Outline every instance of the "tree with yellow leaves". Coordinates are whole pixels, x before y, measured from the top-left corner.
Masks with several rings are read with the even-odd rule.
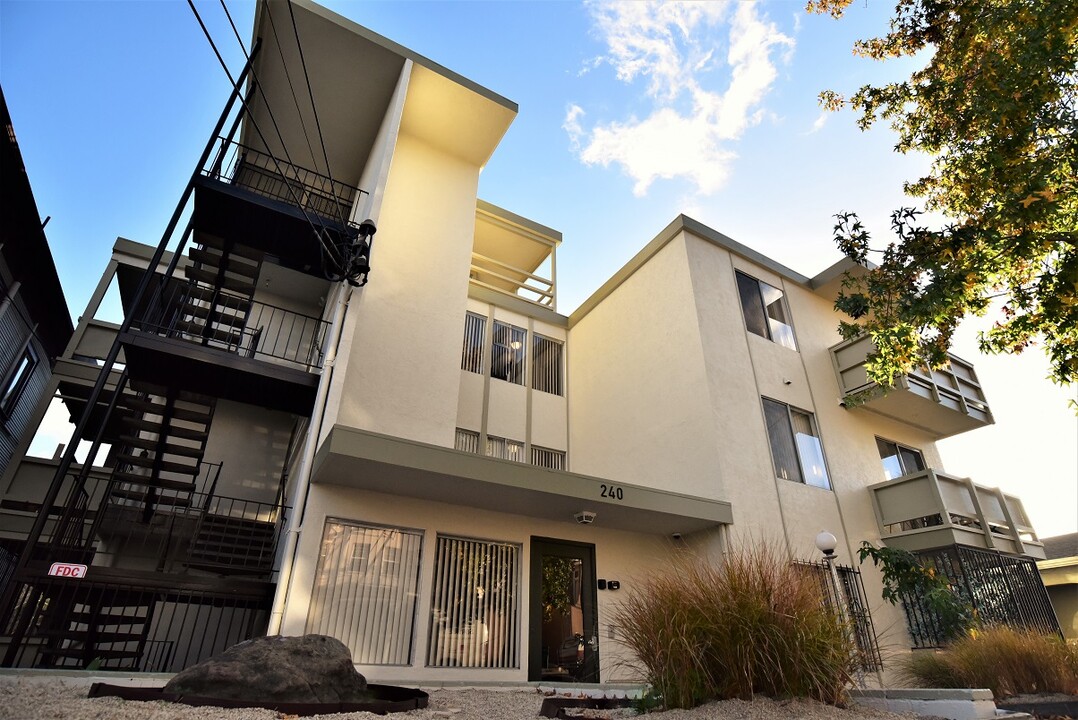
[[[1061,385],[1078,381],[1078,0],[899,0],[887,34],[855,44],[854,54],[879,61],[931,50],[926,66],[899,83],[862,87],[848,98],[832,90],[821,93],[821,104],[831,109],[852,107],[863,130],[884,119],[898,134],[897,152],[921,151],[934,157],[928,175],[905,184],[906,193],[923,199],[925,209],[942,213],[952,224],[940,229],[921,226],[917,209],[899,209],[891,216],[895,239],[877,248],[854,213],[839,213],[834,236],[844,254],[872,269],[847,280],[835,306],[854,320],[839,326],[845,338],[869,332],[878,348],[867,369],[883,387],[919,366],[944,364],[953,332],[964,316],[986,314],[998,298],[999,318],[980,337],[981,351],[1015,353],[1041,343],[1049,357],[1053,379]],[[811,0],[807,10],[840,18],[852,0]]]

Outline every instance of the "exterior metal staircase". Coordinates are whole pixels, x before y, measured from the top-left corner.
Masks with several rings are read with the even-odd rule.
[[[174,330],[180,337],[196,340],[204,345],[223,346],[233,353],[245,348],[249,357],[256,351],[261,329],[249,332],[246,327],[262,262],[262,254],[250,248],[209,235],[200,235],[200,245],[190,247],[188,255],[193,263],[184,270],[189,281],[179,308]]]
[[[41,648],[41,665],[54,668],[66,667],[84,669],[94,663],[110,670],[147,670],[143,659],[157,598],[143,592],[90,586],[83,591],[64,597],[66,607],[57,607],[51,616],[57,618],[59,627],[51,628],[42,633],[46,639],[45,647]]]
[[[128,412],[121,419],[131,432],[120,436],[122,446],[117,456],[109,502],[128,505],[137,504],[144,506],[145,520],[158,505],[189,505],[196,488],[216,399],[172,390],[161,396],[145,394],[123,396],[118,403]]]

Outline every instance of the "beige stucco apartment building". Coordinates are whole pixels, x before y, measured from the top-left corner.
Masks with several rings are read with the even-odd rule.
[[[820,561],[813,539],[824,529],[836,535],[846,601],[862,620],[861,642],[899,650],[936,643],[930,619],[912,598],[905,609],[882,603],[877,570],[853,571],[861,541],[907,548],[945,571],[986,616],[1053,627],[1033,561],[1044,554],[1018,499],[943,470],[934,441],[993,422],[971,364],[954,357],[948,368],[909,376],[888,394],[874,393],[862,369],[871,341],[841,341],[832,305],[848,260],[809,278],[685,216],[677,217],[573,313],[558,312],[556,272],[561,233],[477,198],[478,177],[518,110],[512,102],[306,0],[294,4],[328,153],[311,155],[300,128],[313,126],[308,109],[291,96],[285,70],[297,63],[297,49],[268,30],[288,14],[274,1],[259,7],[254,35],[263,39],[250,76],[261,85],[227,135],[211,141],[180,207],[193,206],[191,232],[166,232],[160,250],[121,239],[53,381],[54,405],[88,421],[83,444],[99,440],[96,465],[64,467],[62,457],[27,457],[2,478],[3,539],[14,569],[1,599],[12,612],[2,632],[8,666],[82,667],[97,657],[110,667],[173,672],[240,639],[264,633],[333,635],[347,644],[360,671],[374,680],[498,682],[635,680],[611,610],[642,578],[690,552],[716,562],[745,543],[771,543],[795,561]],[[113,292],[125,309],[122,323],[104,317]],[[47,572],[54,562],[85,568],[69,578]],[[271,110],[282,135],[269,133]]]

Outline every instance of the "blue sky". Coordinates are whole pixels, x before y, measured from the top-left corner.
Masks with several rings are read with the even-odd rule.
[[[559,310],[569,313],[681,211],[809,276],[840,258],[830,237],[834,212],[856,210],[879,238],[886,237],[890,210],[909,202],[900,185],[926,168],[926,158],[893,154],[894,136],[883,126],[861,134],[850,113],[822,114],[815,99],[822,89],[851,91],[862,84],[904,77],[917,61],[878,63],[852,57],[853,40],[884,32],[893,2],[856,2],[843,21],[804,14],[802,2],[688,4],[539,2],[327,2],[328,7],[519,103],[519,115],[480,179],[482,198],[563,232],[565,239],[558,256]],[[67,2],[4,0],[0,4],[0,77],[42,215],[51,215],[48,233],[72,313],[80,313],[118,235],[155,244],[230,88],[185,1]],[[1036,352],[1020,358],[976,358],[969,327],[957,354],[975,360],[998,420],[997,426],[941,443],[947,471],[1021,494],[1038,528],[1046,535],[1078,530],[1078,424],[1065,406],[1067,393],[1043,381],[1047,366]],[[234,71],[243,60],[218,2],[195,1]],[[244,40],[248,41],[255,3],[226,0]],[[1010,446],[1025,450],[1003,454],[986,450]]]

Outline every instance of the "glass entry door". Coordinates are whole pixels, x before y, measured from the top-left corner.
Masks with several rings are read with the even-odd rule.
[[[598,629],[596,611],[596,587],[594,545],[532,537],[531,549],[529,667],[529,681],[599,682]]]

